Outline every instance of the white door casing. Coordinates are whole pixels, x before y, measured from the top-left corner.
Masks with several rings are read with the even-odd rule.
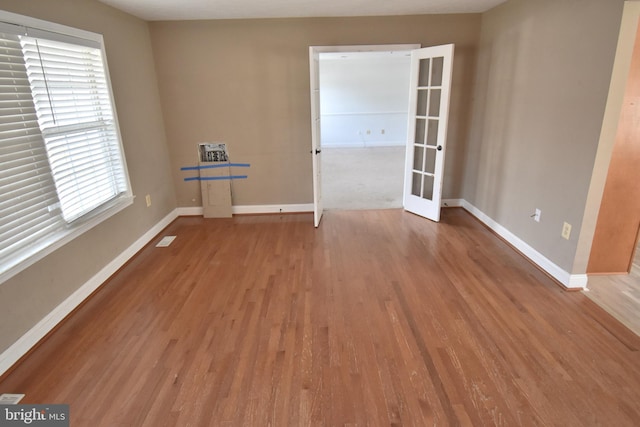
[[[441,199],[447,131],[454,45],[445,45],[419,49],[412,51],[411,64],[410,91],[403,204],[406,210],[437,222],[440,218]]]

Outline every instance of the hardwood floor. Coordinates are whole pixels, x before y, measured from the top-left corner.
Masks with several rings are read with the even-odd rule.
[[[640,247],[636,249],[630,273],[627,275],[597,275],[589,276],[588,285],[589,290],[586,295],[625,325],[630,329],[640,336]]]
[[[178,218],[162,235],[178,235],[170,248],[148,246],[0,383],[0,392],[27,393],[23,403],[70,403],[71,426],[494,426],[637,426],[640,414],[640,339],[580,292],[566,292],[462,209],[445,209],[439,225],[399,210],[327,212],[319,229],[312,228],[312,215],[245,216],[228,219]]]

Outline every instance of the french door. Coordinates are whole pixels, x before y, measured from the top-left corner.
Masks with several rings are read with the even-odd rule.
[[[440,218],[441,199],[446,141],[454,44],[412,50],[411,65],[410,89],[403,202],[405,210],[437,222]]]
[[[311,106],[312,148],[311,146],[313,179],[314,213],[314,226],[318,227],[322,217],[323,211],[321,181],[321,155],[320,110],[320,91],[319,68],[319,51],[310,46],[310,74]]]

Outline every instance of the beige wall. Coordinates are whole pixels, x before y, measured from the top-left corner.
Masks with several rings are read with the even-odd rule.
[[[456,43],[451,113],[445,181],[443,196],[449,198],[460,197],[463,172],[463,155],[468,135],[471,87],[475,68],[475,55],[480,26],[480,15],[433,15],[404,17],[295,19],[236,20],[175,22],[158,22],[150,24],[163,110],[179,206],[201,206],[199,183],[185,182],[184,178],[194,174],[180,171],[180,167],[194,165],[197,160],[195,147],[198,142],[224,141],[228,143],[232,161],[252,164],[249,169],[233,171],[248,174],[249,179],[232,181],[234,205],[291,204],[312,203],[311,144],[308,47],[315,45],[342,45],[419,43],[425,46]]]
[[[77,289],[175,208],[176,204],[161,113],[148,28],[147,23],[92,0],[0,0],[0,9],[103,34],[105,43],[118,116],[135,199],[135,203],[107,221],[65,246],[8,281],[0,284],[0,353],[7,348]],[[152,196],[152,208],[145,207],[145,193]]]
[[[467,200],[561,268],[570,273],[572,269],[604,112],[623,5],[623,0],[511,0],[483,15],[471,134],[468,151],[463,194]],[[573,225],[570,241],[560,237],[564,220]],[[530,217],[537,207],[542,210],[541,223],[536,223]]]

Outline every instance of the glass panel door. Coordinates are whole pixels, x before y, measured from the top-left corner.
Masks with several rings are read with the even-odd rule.
[[[409,122],[405,179],[404,205],[406,210],[419,214],[435,221],[439,220],[446,134],[453,53],[453,45],[412,50],[412,60],[411,95],[409,109]]]

